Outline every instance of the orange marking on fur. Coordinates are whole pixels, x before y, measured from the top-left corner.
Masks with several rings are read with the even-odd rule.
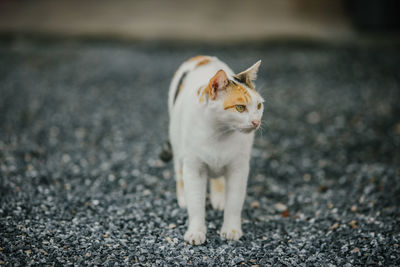
[[[246,105],[250,103],[251,101],[251,96],[247,89],[243,86],[239,84],[235,84],[231,83],[226,90],[227,90],[227,94],[224,101],[223,106],[225,110],[228,109],[233,108],[237,105]]]
[[[211,61],[209,58],[205,58],[203,59],[196,64],[196,68],[197,67],[207,64]]]
[[[203,55],[199,55],[194,57],[193,57],[187,60],[186,62],[191,62],[200,60],[208,58],[208,57]]]
[[[199,102],[202,103],[205,101],[204,95],[200,96]]]
[[[201,92],[200,99],[200,103],[203,103],[205,99],[205,95],[208,94],[209,94],[210,89],[208,85],[207,87],[203,89],[203,92]]]
[[[182,83],[181,83],[178,89],[178,95],[180,93],[182,89],[184,84]]]
[[[212,179],[210,180],[211,186],[215,191],[215,192],[220,193],[224,192],[225,187],[224,180],[223,180],[220,178],[216,179]]]
[[[178,194],[182,192],[184,187],[183,179],[179,179],[177,182],[177,192]]]
[[[199,96],[199,102],[202,103],[205,101],[205,94],[207,93],[206,90],[201,87],[200,87],[197,92],[197,93]]]

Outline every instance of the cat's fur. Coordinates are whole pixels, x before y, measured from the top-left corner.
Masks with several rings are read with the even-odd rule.
[[[169,132],[174,160],[174,167],[177,186],[177,199],[180,207],[188,207],[189,221],[188,229],[184,236],[185,241],[194,244],[202,244],[206,238],[205,213],[205,204],[207,181],[210,177],[210,193],[211,203],[214,209],[224,210],[224,221],[220,233],[221,237],[232,240],[237,240],[242,236],[241,221],[241,215],[242,207],[245,197],[249,168],[250,154],[254,137],[254,130],[259,129],[263,110],[263,98],[255,91],[253,82],[256,78],[261,60],[245,71],[235,75],[233,71],[224,63],[214,57],[204,56],[197,56],[183,63],[176,72],[170,85],[168,102],[170,121]],[[246,110],[241,111],[244,105]]]

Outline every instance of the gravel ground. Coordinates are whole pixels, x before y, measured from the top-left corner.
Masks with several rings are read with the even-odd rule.
[[[178,45],[151,43],[123,43],[18,39],[0,40],[0,264],[11,265],[146,265],[192,265],[329,266],[400,265],[400,75],[400,51],[398,46],[362,44],[332,45],[313,43],[276,43],[234,46]],[[247,197],[243,213],[243,236],[241,240],[228,242],[220,239],[218,231],[222,223],[222,214],[212,210],[207,202],[207,242],[200,247],[183,243],[187,214],[177,206],[171,163],[165,164],[157,160],[161,145],[167,137],[167,89],[172,73],[185,58],[201,53],[216,55],[238,72],[259,59],[263,60],[257,85],[266,99],[264,118],[265,131],[258,133],[254,146]]]

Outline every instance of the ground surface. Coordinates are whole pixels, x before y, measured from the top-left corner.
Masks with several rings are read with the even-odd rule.
[[[61,266],[68,264],[175,265],[186,264],[215,266],[240,264],[251,265],[302,265],[343,266],[375,264],[387,266],[400,264],[400,183],[399,179],[400,153],[400,78],[398,74],[400,58],[399,47],[366,45],[329,46],[321,44],[276,44],[220,47],[179,45],[112,43],[61,41],[54,42],[19,40],[0,42],[0,264],[13,265],[41,264]],[[160,146],[166,138],[168,122],[166,100],[168,83],[175,70],[184,59],[199,53],[213,54],[225,61],[236,71],[242,70],[259,59],[263,60],[257,85],[266,99],[264,118],[265,131],[257,135],[252,158],[248,192],[243,214],[244,237],[239,242],[227,242],[220,239],[218,232],[222,222],[222,214],[211,210],[209,201],[207,207],[207,243],[197,247],[185,244],[182,240],[187,217],[186,211],[177,207],[171,164],[163,164],[157,160]]]

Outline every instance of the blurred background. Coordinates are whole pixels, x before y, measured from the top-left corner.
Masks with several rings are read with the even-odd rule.
[[[190,2],[181,0],[160,1],[160,0],[139,1],[120,0],[116,1],[96,0],[83,1],[69,0],[60,1],[42,0],[35,1],[3,0],[0,4],[0,32],[5,33],[12,33],[58,35],[115,38],[122,38],[136,40],[184,40],[207,41],[251,41],[285,37],[294,38],[306,38],[327,39],[331,41],[346,40],[357,37],[360,29],[364,32],[393,32],[399,30],[399,3],[395,0],[340,0],[336,1],[322,0],[272,0],[268,1],[254,0],[244,2],[237,0],[229,1],[225,0],[217,1],[210,0]]]
[[[400,266],[400,77],[399,0],[222,0],[218,1],[104,0],[0,0],[0,265],[14,266],[43,265],[56,266],[77,265],[173,266],[177,265],[224,266]],[[198,54],[215,55],[239,73],[261,59],[256,88],[265,99],[263,130],[257,131],[252,154],[247,196],[243,211],[243,238],[237,242],[221,241],[218,231],[222,224],[222,213],[212,210],[207,199],[207,241],[203,246],[193,247],[181,241],[186,228],[187,212],[177,206],[172,164],[159,161],[161,146],[168,138],[167,94],[172,75],[183,61]]]

